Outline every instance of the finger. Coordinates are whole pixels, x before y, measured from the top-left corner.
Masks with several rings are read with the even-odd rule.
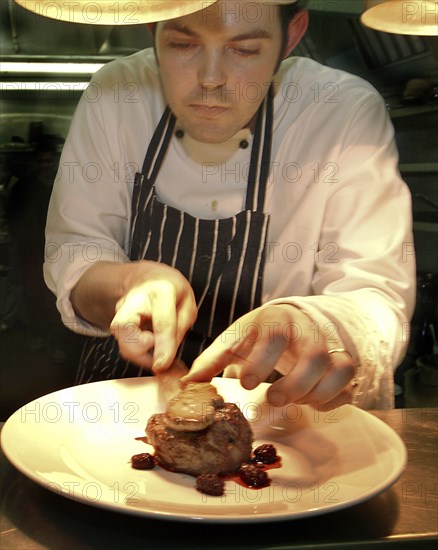
[[[196,320],[198,311],[195,299],[192,291],[189,295],[184,297],[181,302],[178,306],[177,327],[177,341],[179,346],[184,337],[186,333],[193,325]]]
[[[110,328],[111,332],[118,331],[119,327],[123,327],[131,324],[140,327],[142,323],[142,317],[140,313],[141,309],[138,306],[138,296],[132,296],[125,299],[117,304],[117,309],[111,324]]]
[[[267,379],[274,369],[280,358],[283,354],[287,346],[285,339],[281,337],[275,338],[272,340],[269,334],[263,334],[256,342],[252,343],[251,349],[246,359],[242,364],[239,377],[242,385],[245,389],[250,390],[255,388],[261,383]]]
[[[118,343],[120,355],[126,360],[131,361],[140,366],[150,368],[152,364],[152,356],[150,352],[154,346],[154,336],[148,331],[141,331],[135,323],[117,323],[111,325],[111,331]]]
[[[140,293],[133,292],[120,302],[117,307],[117,311],[111,323],[110,330],[112,334],[118,342],[120,354],[125,360],[131,361],[141,366],[150,368],[152,362],[150,352],[154,346],[154,338],[152,333],[147,330],[141,330],[141,326],[143,322],[143,316],[138,312],[143,311],[146,313],[148,300],[141,297]]]
[[[288,402],[297,402],[309,393],[318,383],[326,373],[330,365],[329,355],[324,345],[314,346],[302,350],[294,367],[284,376],[272,384],[267,393],[269,402],[276,406],[281,406]]]
[[[178,299],[178,288],[165,282],[156,282],[154,292],[149,295],[151,303],[153,332],[154,331],[156,346],[154,354],[154,371],[159,372],[166,369],[171,365],[177,350],[188,329],[192,326],[197,316],[197,309],[196,302],[193,291],[189,285],[184,287]]]
[[[281,372],[291,372],[297,361],[297,355],[306,343],[300,343],[296,333],[296,311],[291,318],[292,308],[279,306],[261,307],[256,316],[250,319],[248,324],[251,328],[247,333],[246,339],[250,344],[247,356],[247,363],[242,368],[241,379],[243,387],[247,389],[253,389],[260,383],[268,379],[275,369]]]
[[[247,361],[245,356],[250,350],[250,346],[246,350],[247,342],[244,340],[236,339],[236,334],[233,324],[228,329],[216,338],[213,343],[200,354],[193,363],[188,375],[183,379],[183,383],[194,382],[201,382],[209,381],[215,376],[219,374],[229,367],[235,372],[240,372],[242,366]],[[233,340],[229,339],[229,334],[233,335]]]
[[[175,356],[178,344],[177,339],[177,323],[176,292],[175,287],[164,281],[154,281],[154,283],[148,286],[147,291],[151,306],[151,320],[155,343],[153,364],[153,368],[156,372],[164,370],[170,366]]]
[[[241,369],[241,365],[233,364],[234,365],[229,365],[224,369],[223,373],[223,377],[228,378],[232,378],[236,379],[240,378]]]
[[[330,367],[325,375],[309,393],[303,398],[309,403],[315,406],[319,406],[337,399],[346,387],[350,387],[349,383],[355,375],[356,370],[351,356],[346,352],[337,352],[329,355]]]
[[[209,381],[215,376],[227,369],[227,377],[230,372],[237,373],[241,373],[243,368],[251,369],[251,365],[247,357],[251,352],[254,346],[253,335],[249,332],[242,338],[236,324],[233,324],[220,335],[216,339],[207,349],[203,351],[193,363],[190,371],[183,381],[185,383],[192,381]]]
[[[224,370],[226,366],[232,364],[234,356],[230,350],[226,348],[217,341],[215,341],[195,359],[188,374],[182,378],[182,383],[186,384],[189,382],[208,382]]]
[[[262,321],[257,317],[253,318],[250,314],[241,318],[220,335],[207,350],[202,353],[193,364],[190,372],[184,381],[208,381],[221,372],[226,370],[226,376],[235,376],[240,378],[242,386],[246,389],[253,389],[268,378],[287,346],[287,342],[282,334],[270,331],[271,323]],[[259,314],[266,315],[267,309]],[[246,330],[242,331],[240,326],[244,326]],[[276,320],[275,325],[281,324]]]

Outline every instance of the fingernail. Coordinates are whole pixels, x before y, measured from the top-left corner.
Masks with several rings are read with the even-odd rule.
[[[247,390],[251,390],[257,387],[259,383],[259,381],[258,377],[252,374],[249,374],[242,377],[241,382],[242,386]]]
[[[164,370],[165,370],[165,366],[167,358],[165,354],[159,354],[153,357],[153,370],[156,372],[160,372]]]
[[[287,399],[286,395],[282,392],[281,392],[277,390],[276,391],[272,391],[268,392],[268,399],[271,404],[275,406],[282,406],[286,404]]]

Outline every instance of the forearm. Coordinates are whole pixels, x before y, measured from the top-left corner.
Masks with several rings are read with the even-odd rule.
[[[84,320],[93,325],[103,330],[107,331],[115,314],[116,304],[126,291],[128,277],[133,265],[129,263],[97,262],[85,271],[71,292],[70,299],[76,314]]]

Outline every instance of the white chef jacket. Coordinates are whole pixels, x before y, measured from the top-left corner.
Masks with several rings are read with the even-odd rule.
[[[315,327],[321,327],[329,347],[346,347],[359,367],[359,384],[354,403],[365,408],[393,407],[393,372],[405,353],[415,294],[415,263],[411,222],[411,196],[398,171],[398,155],[394,141],[394,132],[382,99],[370,84],[355,76],[323,66],[310,59],[293,57],[284,60],[275,81],[273,144],[265,208],[270,214],[262,303],[292,303],[308,313]],[[165,106],[153,49],[148,49],[106,64],[94,77],[80,100],[64,147],[48,213],[44,272],[47,285],[56,295],[63,322],[72,330],[91,335],[103,334],[76,316],[68,295],[84,271],[96,260],[127,262],[129,253],[132,187],[135,172],[141,170],[145,152]],[[159,200],[200,218],[230,217],[244,208],[246,181],[251,147],[239,148],[241,137],[253,138],[245,128],[224,145],[200,144],[188,137],[173,138],[155,186]],[[256,97],[267,84],[256,84],[241,92]]]

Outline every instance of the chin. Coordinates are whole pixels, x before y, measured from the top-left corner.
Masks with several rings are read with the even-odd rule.
[[[191,138],[203,143],[220,143],[225,142],[241,129],[236,120],[223,116],[219,118],[206,120],[205,118],[193,116],[182,111],[178,113],[178,111],[174,110],[175,115],[181,127]]]
[[[212,131],[212,128],[201,129],[195,126],[186,127],[185,131],[194,139],[200,142],[205,143],[209,143],[213,144],[218,143],[222,143],[226,141],[232,137],[238,130],[234,130],[226,131],[223,130],[219,131]]]

